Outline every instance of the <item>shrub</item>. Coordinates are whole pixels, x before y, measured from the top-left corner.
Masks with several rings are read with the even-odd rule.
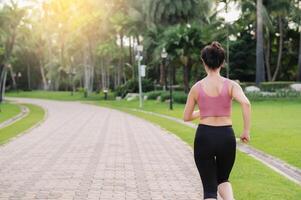
[[[275,91],[277,92],[262,92],[250,93],[246,93],[247,97],[252,101],[265,100],[275,100],[280,99],[278,100],[285,99],[297,100],[301,99],[301,93],[299,92],[286,89],[279,89]]]
[[[174,102],[178,103],[185,104],[187,99],[187,94],[186,94],[182,91],[183,92],[177,91],[173,91],[173,96],[172,94]],[[170,95],[169,91],[165,91],[167,92],[162,92],[161,95],[161,101],[163,101],[163,102],[169,99]]]
[[[126,96],[127,93],[137,93],[139,92],[139,88],[138,81],[137,79],[133,79],[128,81],[123,85],[119,86],[115,89],[115,96],[121,96],[122,98]],[[146,92],[154,90],[153,82],[147,79],[142,79],[142,84],[143,92]]]
[[[160,95],[165,91],[158,90],[160,91],[152,91],[145,94],[149,97],[147,98],[150,99],[156,100],[158,96],[162,96]]]
[[[161,101],[163,102],[169,99],[169,92],[165,91],[167,92],[162,92],[161,95]]]
[[[187,96],[189,96],[183,92],[174,92],[173,96],[174,100],[174,102],[178,103],[185,104],[187,100]]]
[[[291,82],[285,81],[287,82],[281,81],[283,82],[278,81],[280,82],[262,82],[260,85],[261,90],[266,91],[275,92],[277,90],[285,88],[289,88],[290,85],[296,82]]]

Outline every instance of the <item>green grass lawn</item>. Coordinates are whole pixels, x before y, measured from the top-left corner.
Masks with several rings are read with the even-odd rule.
[[[30,112],[26,117],[14,123],[9,126],[2,129],[0,129],[0,144],[2,144],[6,143],[10,139],[27,130],[32,127],[43,119],[45,115],[45,111],[40,107],[35,105],[28,104],[24,104],[25,106],[29,108]]]
[[[20,107],[18,105],[9,103],[7,102],[2,102],[4,103],[0,104],[0,110],[1,108],[0,115],[0,123],[1,123],[19,114],[21,111]]]
[[[231,174],[230,181],[232,182],[236,200],[255,200],[253,199],[270,200],[279,199],[292,200],[301,199],[301,187],[273,171],[269,168],[257,161],[241,152],[237,151],[237,156],[233,170]],[[170,120],[147,114],[135,111],[120,107],[116,108],[147,120],[159,125],[164,128],[170,132],[174,133],[186,142],[192,147],[195,133],[195,129],[190,128]],[[110,105],[111,108],[115,106]]]
[[[252,119],[251,140],[250,145],[255,147],[270,154],[280,158],[293,165],[301,168],[301,122],[300,118],[301,114],[301,101],[262,101],[252,102]],[[155,112],[179,118],[181,119],[183,114],[184,106],[183,104],[174,104],[174,111],[170,111],[167,103],[163,103],[149,100],[144,102],[143,110]],[[240,107],[237,103],[233,103],[233,125],[236,135],[239,136],[243,128],[243,121]],[[138,108],[139,102],[137,101],[132,101],[128,102],[123,100],[122,102],[114,101],[101,101],[100,105],[116,107],[134,108]],[[199,123],[199,121],[195,119],[194,123]]]
[[[256,101],[252,102],[252,119],[251,140],[250,145],[255,147],[279,158],[297,167],[301,168],[301,125],[300,121],[301,111],[301,100],[283,100],[271,101]],[[83,100],[98,101],[102,105],[127,108],[138,108],[139,102],[137,101],[117,101],[111,100],[107,101],[103,101],[103,94],[93,94],[88,98],[84,98],[80,92],[71,97],[70,92],[55,92],[33,91],[32,92],[8,93],[8,96],[23,97],[38,98],[58,100]],[[174,110],[170,111],[168,108],[168,103],[163,103],[152,100],[148,100],[144,102],[143,110],[155,112],[176,117],[181,119],[183,114],[184,104],[174,104]],[[236,135],[239,136],[243,126],[240,106],[234,102],[233,107],[233,125]],[[193,122],[198,124],[198,119]],[[110,93],[110,98],[112,98],[112,94]]]
[[[102,92],[98,94],[94,93],[92,93],[87,97],[89,98],[85,98],[83,93],[81,92],[75,92],[72,96],[71,93],[72,92],[56,91],[47,92],[43,91],[39,91],[23,92],[24,91],[17,92],[13,92],[15,91],[6,93],[6,96],[11,97],[23,97],[45,99],[53,100],[70,101],[79,100],[77,101],[94,100],[102,100],[104,99],[104,95]],[[113,93],[110,93],[109,96],[109,98],[113,99],[112,94]]]
[[[299,147],[301,143],[299,130],[301,125],[297,116],[301,114],[301,103],[296,101],[263,101],[259,102],[252,102],[253,113],[252,118],[252,140],[251,145],[281,158],[296,166],[300,166],[300,162],[298,156],[301,152]],[[237,150],[237,159],[230,178],[234,189],[236,200],[250,200],[257,199],[268,200],[281,199],[290,200],[301,199],[301,187],[273,171],[261,163],[242,153]],[[169,131],[177,135],[190,145],[192,145],[194,138],[195,130],[170,120],[147,114],[130,110],[129,108],[138,108],[138,101],[91,101],[91,103],[121,110],[130,113],[159,125]],[[144,110],[151,111],[176,117],[182,118],[182,113],[184,108],[184,104],[175,104],[173,112],[168,109],[168,104],[149,100],[144,102]],[[69,96],[71,93],[36,92],[20,93],[14,96],[60,100],[82,100],[81,97]],[[234,104],[233,117],[234,129],[238,136],[242,128],[241,112],[238,105]],[[196,119],[193,123],[199,123]]]

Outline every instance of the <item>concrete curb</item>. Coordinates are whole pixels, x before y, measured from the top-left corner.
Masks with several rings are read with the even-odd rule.
[[[17,115],[5,121],[0,124],[0,129],[7,127],[16,122],[24,118],[29,114],[29,110],[26,106],[15,103],[13,103],[17,105],[21,108],[21,112]]]
[[[11,138],[10,138],[4,142],[5,143],[0,144],[0,146],[4,146],[9,143],[9,142],[14,140],[20,137],[21,137],[27,133],[28,133],[34,129],[38,127],[46,121],[48,117],[48,110],[45,108],[39,105],[38,105],[31,103],[33,105],[38,106],[43,109],[45,113],[43,119],[38,122],[31,127],[22,132]],[[22,103],[20,102],[18,101],[18,103]],[[28,107],[27,109],[29,110]],[[12,125],[11,123],[10,125]],[[29,115],[29,112],[28,113]]]

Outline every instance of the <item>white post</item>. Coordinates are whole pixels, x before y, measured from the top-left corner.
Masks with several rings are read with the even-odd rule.
[[[138,57],[137,55],[138,61],[138,73],[139,89],[139,107],[142,108],[143,104],[142,91],[142,87],[141,72],[141,64],[142,56],[140,54],[143,50],[143,46],[139,45],[137,51],[138,49]]]

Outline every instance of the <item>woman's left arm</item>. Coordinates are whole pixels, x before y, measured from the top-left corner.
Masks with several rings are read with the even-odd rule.
[[[195,111],[194,110],[195,105],[196,103],[195,86],[193,86],[190,90],[188,94],[188,95],[184,111],[183,116],[183,120],[186,121],[191,121],[201,116],[199,110]]]

